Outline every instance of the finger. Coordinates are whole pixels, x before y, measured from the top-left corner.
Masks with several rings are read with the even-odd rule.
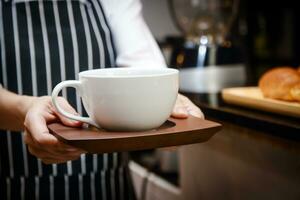
[[[190,99],[182,95],[179,95],[179,99],[181,100],[180,104],[184,106],[184,107],[188,113],[188,115],[192,115],[192,116],[204,119],[204,115],[200,109],[200,108],[195,105]]]
[[[76,149],[72,151],[64,149],[62,150],[58,150],[51,148],[53,149],[45,149],[44,151],[50,155],[56,156],[59,157],[70,157],[77,156],[82,154],[87,153],[86,151],[78,149]]]
[[[203,113],[198,106],[195,105],[190,99],[186,98],[184,98],[183,104],[185,105],[189,114],[196,117],[200,118],[204,118],[204,114]]]
[[[68,118],[62,115],[55,109],[54,110],[55,114],[56,114],[62,123],[67,126],[78,127],[82,125],[82,122],[81,122],[74,120]],[[59,105],[61,106],[63,110],[74,115],[78,115],[78,114],[74,108],[63,98],[59,98],[58,101]]]
[[[187,107],[181,106],[176,106],[173,110],[171,114],[172,117],[176,118],[180,118],[184,119],[188,117],[188,112],[186,108]]]
[[[41,159],[44,164],[54,164],[67,163],[65,162],[76,160],[80,158],[78,157],[75,158],[67,160],[69,159],[61,159],[63,160],[57,159],[49,159],[51,158],[47,159]]]
[[[167,147],[159,148],[159,150],[171,152],[177,151],[178,150],[178,146],[170,146],[172,147]]]
[[[197,117],[203,119],[205,118],[203,112],[200,110],[201,109],[196,106],[192,106],[194,105],[191,106],[187,108],[189,114],[195,117]]]
[[[25,144],[30,145],[34,145],[35,143],[35,142],[31,136],[31,133],[30,135],[26,129],[25,127],[24,136],[24,140]]]
[[[47,146],[41,145],[40,145],[36,142],[34,140],[28,132],[29,131],[25,131],[24,136],[24,141],[28,146],[28,147],[32,148],[39,149],[43,150],[43,152],[47,152],[47,154],[52,154],[57,156],[62,155],[73,155],[85,153],[87,153],[82,150],[76,149],[69,150],[69,148],[57,148],[51,147],[53,148],[47,148]],[[36,152],[35,154],[37,154]]]
[[[51,157],[62,158],[75,157],[80,155],[87,152],[80,150],[69,152],[71,151],[60,151],[53,149],[55,150],[49,149],[47,149],[32,145],[28,145],[28,148],[31,148],[33,154],[41,158],[46,157]]]
[[[76,151],[80,149],[75,148],[61,142],[55,137],[51,134],[50,134],[46,125],[46,123],[45,119],[41,116],[37,114],[30,114],[29,112],[29,116],[26,119],[25,125],[27,130],[28,130],[27,133],[31,135],[32,140],[38,144],[34,144],[47,149],[65,150],[69,151]]]
[[[28,146],[28,149],[31,154],[41,159],[45,159],[62,160],[72,160],[80,156],[82,154],[78,152],[76,153],[72,153],[60,154],[56,152],[57,153],[50,153],[42,149],[34,147],[35,146]]]
[[[79,156],[69,157],[62,158],[56,157],[46,157],[41,159],[43,163],[48,164],[55,164],[64,163],[69,161],[78,160],[80,158],[80,154]]]
[[[32,138],[32,139],[41,144],[46,144],[51,143],[55,144],[58,140],[53,136],[49,134],[45,134],[49,132],[47,127],[46,124],[46,120],[44,116],[42,114],[38,113],[28,113],[25,120],[25,126],[28,135],[30,134]]]
[[[182,97],[178,95],[175,105],[171,114],[172,117],[179,118],[186,118],[188,117],[188,113]]]

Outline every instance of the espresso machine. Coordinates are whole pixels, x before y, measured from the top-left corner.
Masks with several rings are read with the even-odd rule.
[[[232,34],[239,10],[239,0],[170,0],[169,5],[172,17],[178,29],[182,32],[183,38],[175,45],[171,60],[171,65],[181,68],[192,67],[203,67],[213,65],[217,65],[238,63],[242,62],[242,54],[238,44],[232,40]]]
[[[172,52],[169,60],[169,65],[180,70],[180,89],[185,92],[212,92],[214,93],[219,92],[223,88],[243,85],[245,82],[245,68],[243,63],[244,59],[243,52],[238,40],[235,40],[233,32],[235,31],[239,10],[239,0],[169,0],[169,7],[172,18],[177,27],[182,32],[182,37],[170,37],[166,39],[172,46]]]

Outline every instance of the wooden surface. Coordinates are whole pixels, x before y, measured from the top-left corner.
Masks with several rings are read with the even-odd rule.
[[[217,132],[221,129],[221,125],[218,123],[190,116],[188,119],[177,119],[171,118],[159,128],[155,130],[140,132],[110,132],[98,129],[87,129],[67,127],[59,123],[50,124],[48,127],[51,133],[63,142],[83,149],[91,153],[104,153],[113,152],[132,151],[150,149],[156,148],[182,145],[205,142]]]
[[[300,103],[296,102],[289,102],[277,100],[266,98],[264,98],[259,88],[257,87],[241,87],[239,88],[229,88],[222,90],[222,98],[223,98],[225,102],[238,105],[243,106],[250,108],[253,108],[265,111],[272,112],[284,115],[295,117],[300,117]]]

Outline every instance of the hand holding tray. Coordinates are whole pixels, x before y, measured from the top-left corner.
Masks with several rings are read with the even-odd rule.
[[[221,125],[218,123],[190,116],[186,119],[181,119],[169,118],[163,125],[156,129],[142,132],[110,132],[100,129],[92,128],[85,128],[87,129],[79,128],[67,127],[59,123],[55,123],[48,125],[48,127],[51,133],[60,140],[68,144],[85,150],[90,153],[106,153],[113,152],[132,151],[150,149],[164,147],[176,146],[197,143],[205,142],[221,129]]]

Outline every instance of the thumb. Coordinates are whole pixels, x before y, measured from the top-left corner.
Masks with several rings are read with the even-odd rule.
[[[61,114],[55,109],[54,110],[55,114],[57,115],[59,119],[63,124],[67,126],[78,127],[82,125],[82,122],[70,119],[66,117]],[[62,109],[67,112],[74,115],[79,115],[73,107],[68,103],[66,99],[62,98],[59,98],[58,101],[59,104]]]

